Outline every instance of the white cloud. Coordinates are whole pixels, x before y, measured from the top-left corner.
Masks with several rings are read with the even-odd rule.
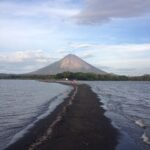
[[[78,23],[85,24],[90,24],[107,22],[115,18],[123,18],[134,17],[138,17],[144,14],[149,13],[150,13],[150,0],[143,0],[145,1],[139,0],[85,0],[85,6],[78,15],[75,16],[75,19],[76,17]]]
[[[136,63],[131,63],[132,60],[133,62],[138,59],[139,65],[140,67],[140,60],[144,61],[142,60],[150,59],[149,57],[150,49],[150,44],[130,44],[108,45],[104,45],[84,43],[73,43],[75,44],[71,44],[71,48],[74,49],[74,53],[81,57],[82,58],[87,59],[88,62],[93,64],[105,62],[105,63],[101,64],[104,66],[113,66],[119,67],[123,66],[123,65],[125,61],[127,65],[128,64],[132,66],[132,64],[135,64],[136,66]],[[143,62],[142,65],[143,67],[148,65],[149,64],[145,62],[145,65]],[[113,62],[116,62],[115,65]],[[126,65],[124,66],[125,68],[126,66]],[[114,64],[114,66],[112,65]],[[91,58],[93,59],[90,59]]]
[[[43,1],[37,2],[31,3],[33,2],[27,3],[18,3],[14,1],[14,2],[9,1],[3,2],[5,1],[0,2],[0,11],[1,15],[6,15],[20,17],[61,17],[63,18],[70,17],[79,13],[79,10],[73,7],[64,1],[61,2],[57,0],[58,1]],[[70,7],[67,6],[69,5]]]
[[[113,45],[109,44],[110,45],[106,44],[108,45],[100,44],[96,44],[80,43],[76,43],[72,44],[69,46],[75,49],[80,49],[91,50],[92,52],[96,50],[97,51],[107,51],[111,52],[112,50],[112,52],[116,51],[120,52],[118,51],[129,52],[136,52],[149,51],[150,53],[150,45],[149,43],[143,44],[111,44]]]
[[[74,53],[78,55],[79,57],[83,58],[91,64],[98,67],[98,68],[103,69],[108,72],[112,72],[117,74],[134,75],[140,75],[148,73],[150,73],[150,66],[149,68],[150,60],[149,56],[150,50],[150,44],[133,44],[107,45],[103,45],[87,43],[75,43],[70,45],[73,48],[71,49],[75,49]]]
[[[125,68],[130,68],[132,65],[132,68],[138,68],[136,69],[141,68],[145,66],[146,67],[149,67],[150,61],[150,59],[146,58],[148,59],[144,59],[142,58],[140,59],[128,59],[124,60],[120,59],[116,60],[108,60],[104,61],[106,60],[100,61],[101,66],[102,65],[111,66],[111,67],[116,68],[122,68],[120,67]],[[146,64],[148,65],[146,66],[145,64]]]
[[[8,0],[0,1],[0,49],[7,49],[5,50],[11,49],[9,50],[24,49],[58,49],[64,45],[66,44],[64,44],[70,36],[71,35],[67,33],[70,28],[70,20],[69,18],[73,15],[77,14],[79,11],[66,0],[55,0],[51,1],[47,0],[27,1],[20,1],[16,0],[10,1]]]
[[[93,44],[79,43],[73,43],[75,44],[70,44],[70,48],[71,47],[75,49],[84,48],[89,48],[95,46]]]
[[[26,61],[30,61],[29,60],[37,62],[47,62],[50,57],[45,54],[43,50],[25,50],[27,51],[23,51],[9,52],[10,53],[5,52],[1,52],[0,55],[0,62],[10,62],[14,63]]]
[[[116,60],[110,60],[104,61],[106,60],[100,61],[99,65],[98,63],[94,65],[97,66],[99,68],[101,68],[101,66],[109,66],[104,68],[104,70],[107,72],[114,73],[122,75],[137,75],[150,74],[150,68],[149,63],[150,65],[150,59],[146,59],[140,58],[142,59],[128,59],[124,60],[120,59]]]
[[[77,55],[89,63],[101,69],[104,69],[104,71],[111,72],[118,74],[133,75],[140,75],[149,73],[150,69],[149,64],[150,64],[150,60],[147,56],[146,58],[142,57],[137,58],[135,53],[144,53],[148,51],[149,50],[146,46],[150,47],[146,44],[143,44],[139,45],[140,48],[141,46],[141,50],[135,51],[134,49],[130,51],[129,46],[123,49],[127,49],[127,55],[124,50],[121,50],[123,52],[122,55],[115,55],[119,52],[115,52],[115,48],[113,48],[118,46],[116,45],[106,45],[101,47],[105,48],[102,53],[100,49],[99,50],[100,45],[94,45],[93,43],[93,46],[89,44],[90,46],[88,50],[80,51],[76,51],[75,55]],[[23,73],[33,71],[40,68],[45,66],[59,59],[57,58],[54,57],[54,53],[50,55],[42,50],[25,50],[27,51],[6,52],[0,52],[0,72],[11,73]],[[57,57],[62,58],[62,54],[58,54],[60,53],[58,51]],[[107,55],[111,52],[111,56]],[[124,46],[118,45],[122,48]],[[117,51],[120,51],[119,47]],[[69,53],[65,53],[64,55],[68,54]],[[138,47],[138,45],[135,45],[136,46]],[[81,45],[83,44],[78,44]],[[132,44],[131,47],[133,46]]]
[[[83,59],[91,58],[95,56],[91,53],[87,53],[85,54],[84,54],[80,57]]]
[[[23,51],[9,52],[10,53],[4,52],[0,52],[0,72],[13,73],[21,73],[33,71],[37,69],[45,66],[53,62],[55,59],[54,57],[46,53],[42,50],[25,50],[27,51]]]

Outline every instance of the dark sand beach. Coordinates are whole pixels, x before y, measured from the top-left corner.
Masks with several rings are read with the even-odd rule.
[[[44,119],[40,120],[26,135],[14,144],[9,146],[6,150],[115,150],[117,143],[118,136],[118,132],[111,124],[110,120],[104,116],[104,109],[101,107],[102,103],[101,104],[95,93],[93,93],[90,87],[86,85],[76,85],[73,90],[70,94],[68,98],[66,98],[64,102],[56,108],[54,112],[52,112],[49,116]]]

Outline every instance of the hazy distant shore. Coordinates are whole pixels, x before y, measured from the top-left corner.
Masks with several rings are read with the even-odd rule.
[[[118,135],[118,131],[112,126],[110,120],[104,116],[104,109],[99,105],[103,105],[99,101],[96,94],[92,92],[89,86],[81,84],[83,85],[77,85],[74,89],[69,95],[69,97],[65,99],[65,101],[56,108],[54,112],[53,112],[46,118],[39,121],[24,137],[12,145],[5,149],[8,150],[35,150],[33,149],[40,150],[63,150],[61,149],[70,150],[97,150],[101,149],[106,150],[114,150],[117,144]]]

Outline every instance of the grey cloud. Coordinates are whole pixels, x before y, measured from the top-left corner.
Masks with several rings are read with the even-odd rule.
[[[113,19],[114,18],[122,18],[133,17],[137,17],[142,15],[146,13],[150,13],[150,0],[85,0],[85,7],[81,10],[79,14],[75,16],[75,18],[79,24],[87,24],[102,23],[107,22]]]

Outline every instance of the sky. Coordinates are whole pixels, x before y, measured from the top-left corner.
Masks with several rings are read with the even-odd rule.
[[[137,75],[150,74],[150,0],[93,0],[0,0],[0,73],[23,73],[30,72],[57,61],[68,54],[75,54],[96,67],[110,73],[114,73],[122,75]]]

